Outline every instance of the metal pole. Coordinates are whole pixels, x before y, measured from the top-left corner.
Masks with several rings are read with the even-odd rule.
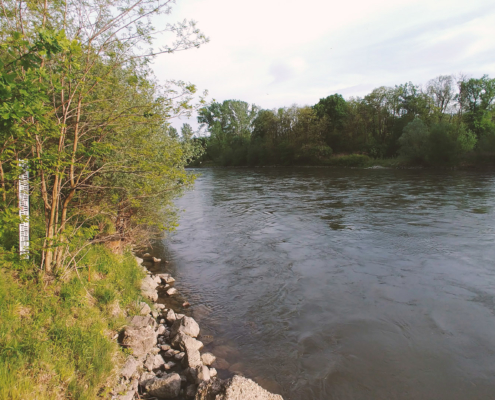
[[[22,169],[22,173],[19,177],[19,215],[21,219],[21,222],[19,226],[19,251],[22,259],[29,259],[29,177],[28,164],[26,160],[19,160],[19,165]]]

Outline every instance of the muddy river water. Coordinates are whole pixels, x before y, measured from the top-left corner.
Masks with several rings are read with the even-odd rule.
[[[224,361],[223,376],[235,370],[255,379],[268,389],[282,394],[286,400],[313,399],[366,400],[383,399],[454,400],[495,399],[495,173],[455,171],[368,170],[313,168],[259,168],[255,169],[201,169],[194,190],[188,192],[176,203],[182,210],[179,229],[163,242],[169,268],[177,278],[177,287],[192,305],[192,314],[199,320],[207,347]]]

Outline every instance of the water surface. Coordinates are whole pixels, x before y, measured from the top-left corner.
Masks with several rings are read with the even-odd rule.
[[[463,400],[495,398],[495,177],[491,174],[454,171],[450,172],[305,168],[202,169],[194,189],[177,202],[183,211],[177,232],[165,241],[171,268],[177,276],[177,287],[191,303],[193,315],[200,320],[209,349],[226,359],[230,368],[257,380],[265,387],[279,392],[288,400],[309,399],[370,400],[374,399]]]

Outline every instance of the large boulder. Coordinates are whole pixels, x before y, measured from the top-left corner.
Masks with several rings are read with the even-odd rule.
[[[143,327],[129,326],[125,327],[122,333],[121,338],[121,345],[132,350],[132,354],[136,357],[139,358],[143,357],[153,349],[157,342],[157,336],[152,326],[147,326]]]
[[[192,317],[184,316],[183,318],[175,320],[171,328],[171,336],[174,337],[180,332],[181,332],[191,337],[195,338],[199,335],[200,331],[199,325],[197,323]]]
[[[217,396],[216,400],[283,400],[282,396],[270,393],[251,380],[236,374],[233,378],[229,379],[225,385],[225,392],[221,396]]]
[[[222,381],[216,378],[212,378],[208,382],[204,382],[199,385],[195,400],[283,400],[282,396],[271,393],[262,388],[253,381],[244,377],[237,375],[226,381]]]
[[[158,298],[158,294],[156,289],[158,285],[155,281],[154,279],[149,276],[146,276],[141,282],[141,291],[143,295],[144,296],[152,300],[152,301],[156,301]]]
[[[201,355],[199,351],[203,348],[203,343],[181,332],[180,332],[173,338],[171,343],[173,347],[178,348],[182,350],[186,353],[186,358],[187,366],[193,368],[204,365],[203,364],[201,359]]]
[[[164,376],[164,377],[156,379],[149,385],[148,390],[149,395],[154,396],[161,399],[173,399],[179,396],[180,391],[181,387],[181,379],[178,373],[173,373]]]

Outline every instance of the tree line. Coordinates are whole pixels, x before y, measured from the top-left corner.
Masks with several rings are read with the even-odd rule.
[[[455,164],[467,159],[490,161],[495,151],[495,108],[493,104],[495,97],[495,80],[486,75],[480,78],[446,75],[436,77],[423,86],[417,85],[410,82],[392,87],[380,87],[363,97],[352,97],[346,100],[341,94],[334,94],[322,99],[313,106],[293,106],[269,110],[238,100],[214,102],[200,109],[198,119],[200,126],[208,132],[208,136],[195,139],[206,148],[206,153],[193,165],[214,164],[227,166],[246,165],[287,165],[334,164],[340,161],[360,162],[367,157],[371,159],[396,158],[406,163],[430,165],[437,164]]]
[[[167,54],[199,46],[208,41],[193,22],[185,21],[164,26],[159,32],[151,23],[151,17],[170,13],[172,0],[63,0],[30,2],[9,0],[1,0],[0,43],[0,259],[16,257],[18,246],[18,180],[24,159],[30,172],[31,234],[31,262],[50,273],[61,273],[71,267],[90,243],[109,241],[143,243],[161,229],[169,229],[174,226],[173,198],[192,182],[193,178],[183,168],[199,151],[191,141],[185,141],[170,132],[170,118],[189,114],[197,107],[192,103],[197,87],[182,81],[158,82],[150,68],[150,62],[159,54]],[[161,32],[167,32],[175,37],[173,42],[159,49],[152,48],[153,40]],[[206,104],[201,96],[198,105]]]

